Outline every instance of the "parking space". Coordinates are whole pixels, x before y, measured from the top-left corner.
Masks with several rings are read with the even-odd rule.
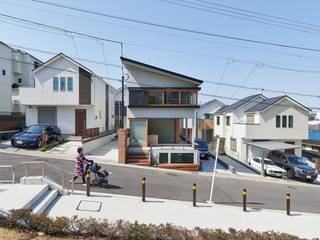
[[[214,159],[215,158],[211,157],[207,160],[201,160],[201,172],[212,172],[214,168]],[[218,162],[217,165],[217,171],[228,171],[228,169],[227,169],[222,165]]]
[[[254,170],[250,167],[245,165],[244,163],[240,163],[240,162],[233,159],[226,155],[220,155],[219,158],[220,160],[233,167],[236,173],[244,174],[259,175],[258,171]]]

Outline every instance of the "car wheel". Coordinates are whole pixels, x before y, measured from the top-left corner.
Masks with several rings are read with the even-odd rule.
[[[294,170],[290,169],[287,171],[287,177],[290,179],[292,179],[294,176],[295,175]]]

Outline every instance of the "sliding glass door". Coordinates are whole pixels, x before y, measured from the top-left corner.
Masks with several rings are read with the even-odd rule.
[[[130,145],[135,146],[147,146],[147,135],[148,123],[147,119],[130,119]]]

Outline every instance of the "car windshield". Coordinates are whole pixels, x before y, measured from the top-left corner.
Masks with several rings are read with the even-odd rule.
[[[265,159],[264,162],[264,164],[269,165],[274,165],[274,164],[271,160],[267,159]]]
[[[288,156],[288,159],[290,163],[295,164],[303,165],[307,165],[307,164],[302,158],[295,156]]]
[[[44,126],[32,126],[28,128],[24,131],[27,133],[36,133],[41,134],[45,128]]]

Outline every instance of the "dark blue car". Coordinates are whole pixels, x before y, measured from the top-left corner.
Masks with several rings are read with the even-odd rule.
[[[210,156],[210,154],[208,146],[205,140],[200,139],[196,139],[195,141],[198,145],[197,146],[198,151],[199,149],[200,155],[200,159],[208,159]]]
[[[11,145],[16,147],[37,148],[41,147],[42,141],[41,142],[42,137],[42,133],[45,132],[48,136],[47,143],[49,143],[53,141],[59,141],[61,138],[61,131],[57,126],[51,125],[33,125],[29,127],[28,127],[23,131],[14,135],[11,139]]]

